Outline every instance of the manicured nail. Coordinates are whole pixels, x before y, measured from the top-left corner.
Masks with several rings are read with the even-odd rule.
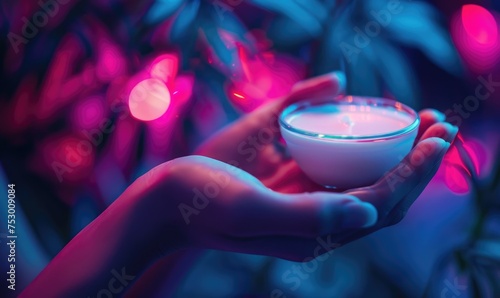
[[[436,154],[436,155],[440,153],[446,146],[449,146],[449,142],[448,142],[442,138],[437,137],[433,137],[425,140],[421,142],[417,148],[411,153],[410,160],[412,163],[415,162],[414,159],[419,160],[423,157],[421,156],[429,157]]]
[[[335,77],[335,79],[338,83],[339,87],[338,92],[340,94],[345,92],[346,88],[346,84],[347,84],[346,80],[346,76],[344,72],[340,71],[335,71],[330,74]]]
[[[455,138],[458,133],[458,127],[446,122],[444,122],[439,125],[442,125],[444,127],[442,133],[438,136],[448,142],[452,142]]]
[[[450,142],[454,140],[457,135],[459,131],[459,128],[457,126],[453,125],[452,128],[452,137],[450,141]]]
[[[346,205],[343,208],[342,216],[343,220],[342,224],[342,228],[354,229],[355,228],[362,228],[371,226],[375,224],[378,216],[376,208],[372,204],[361,202],[354,202]]]
[[[436,118],[439,122],[444,122],[446,119],[446,115],[438,111],[434,111],[434,114]]]
[[[446,142],[446,144],[445,144],[443,149],[442,150],[442,154],[444,155],[449,149],[451,145],[451,144],[450,142]]]

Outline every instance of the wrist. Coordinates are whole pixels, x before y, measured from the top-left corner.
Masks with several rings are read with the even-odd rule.
[[[139,178],[134,183],[138,183],[139,195],[135,198],[134,209],[138,209],[143,210],[137,213],[144,214],[143,220],[146,221],[149,228],[148,237],[151,247],[156,247],[160,256],[161,257],[172,252],[189,247],[186,235],[187,226],[184,221],[179,210],[179,205],[187,199],[189,195],[184,184],[183,177],[185,174],[181,166],[185,158],[181,157],[162,164],[154,168]]]

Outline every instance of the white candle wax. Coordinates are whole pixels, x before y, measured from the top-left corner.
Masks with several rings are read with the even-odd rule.
[[[343,105],[328,104],[320,106],[313,106],[290,115],[288,119],[289,124],[295,128],[319,134],[330,135],[353,136],[353,137],[386,134],[402,129],[410,125],[414,121],[411,117],[396,110],[391,110],[383,107],[369,106]]]
[[[351,97],[347,97],[353,102],[336,102],[328,101],[321,104],[309,104],[286,109],[281,118],[283,136],[292,155],[304,172],[314,181],[325,186],[345,189],[369,185],[373,183],[394,166],[409,152],[417,134],[418,118],[415,113],[411,114],[401,108],[401,104],[383,99],[374,99],[375,103],[390,102],[395,106],[387,106],[369,105],[364,98],[355,97],[356,101]]]

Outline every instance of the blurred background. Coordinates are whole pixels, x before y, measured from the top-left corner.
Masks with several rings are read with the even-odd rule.
[[[434,108],[446,113],[448,120],[462,130],[434,179],[401,223],[338,249],[325,259],[302,264],[273,258],[213,251],[193,251],[173,259],[170,273],[150,279],[147,286],[128,295],[140,297],[500,297],[500,34],[500,1],[332,0],[30,0],[0,1],[0,194],[7,194],[7,183],[16,183],[17,234],[22,235],[17,244],[18,290],[24,288],[76,233],[92,221],[139,176],[160,163],[192,153],[199,144],[223,126],[266,103],[287,94],[296,81],[337,70],[347,73],[347,94],[394,98],[417,109]],[[2,223],[7,222],[7,203],[0,204]],[[6,241],[6,226],[0,228],[0,242]],[[0,254],[8,255],[7,245],[0,245]],[[7,268],[7,258],[0,259],[3,268]],[[1,297],[11,293],[2,286]]]

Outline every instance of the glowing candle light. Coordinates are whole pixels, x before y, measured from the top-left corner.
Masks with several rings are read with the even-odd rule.
[[[399,103],[385,99],[354,97],[350,97],[316,101],[306,101],[295,104],[285,109],[280,118],[282,134],[292,155],[300,167],[311,179],[319,184],[329,187],[345,189],[369,185],[375,182],[385,173],[396,165],[411,149],[418,131],[419,119],[415,111]]]
[[[459,52],[464,60],[473,71],[482,72],[492,69],[496,63],[500,61],[500,42],[498,36],[498,23],[492,13],[486,9],[477,5],[469,4],[463,6],[461,10],[453,18],[451,30],[452,36]]]

